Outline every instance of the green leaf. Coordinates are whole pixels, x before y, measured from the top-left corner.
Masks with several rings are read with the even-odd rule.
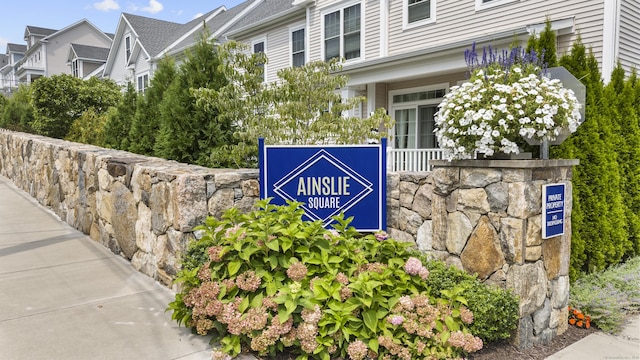
[[[376,333],[377,329],[378,321],[376,310],[371,309],[364,312],[363,315],[364,322],[367,328],[368,328],[374,333]]]
[[[279,251],[279,243],[278,239],[276,239],[266,242],[266,246],[270,249],[275,251]]]
[[[228,267],[229,276],[232,276],[236,274],[240,269],[242,265],[242,262],[238,261],[232,261],[230,262],[229,262],[227,267]]]
[[[378,338],[373,338],[369,340],[368,347],[377,354],[379,350],[379,343],[377,339]]]
[[[258,292],[253,298],[251,302],[251,307],[255,309],[259,308],[262,306],[262,302],[264,298],[264,296],[262,292]]]
[[[248,308],[250,303],[249,301],[249,297],[244,297],[240,304],[239,303],[238,310],[241,314],[242,313]]]
[[[460,328],[458,323],[454,320],[452,316],[446,316],[444,320],[446,325],[449,330],[454,331],[458,331]]]

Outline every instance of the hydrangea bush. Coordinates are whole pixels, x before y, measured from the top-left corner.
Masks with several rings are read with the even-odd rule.
[[[476,152],[490,156],[497,152],[518,154],[520,150],[518,144],[520,139],[525,138],[554,141],[564,128],[574,133],[580,122],[580,105],[572,90],[564,88],[558,79],[550,79],[544,75],[543,63],[534,52],[526,53],[520,48],[515,48],[500,55],[492,50],[485,51],[480,62],[474,47],[464,55],[470,68],[470,80],[458,86],[453,86],[445,96],[435,117],[436,133],[439,145],[444,151],[445,159],[472,159]]]
[[[302,221],[303,211],[297,202],[277,207],[262,199],[258,204],[259,209],[245,215],[234,209],[227,211],[220,221],[210,217],[198,230],[202,237],[191,244],[184,256],[178,279],[182,289],[169,306],[174,319],[202,335],[213,334],[219,346],[213,353],[213,359],[228,359],[244,351],[251,351],[261,356],[272,357],[283,351],[298,355],[298,359],[375,359],[460,358],[483,347],[482,334],[473,334],[470,330],[487,309],[466,300],[467,291],[480,292],[470,280],[470,275],[426,261],[407,244],[392,240],[383,232],[363,236],[349,226],[350,219],[337,218],[333,229],[327,231],[320,222]],[[513,310],[506,327],[501,323],[490,325],[492,333],[509,333],[517,324],[517,300],[503,290],[510,300],[505,308]],[[438,274],[450,273],[449,280],[440,278],[431,285],[430,267]]]

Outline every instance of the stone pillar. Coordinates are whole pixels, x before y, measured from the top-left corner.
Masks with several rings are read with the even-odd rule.
[[[572,168],[579,160],[464,160],[460,161],[434,161],[433,180],[432,216],[433,228],[432,250],[440,258],[478,276],[481,281],[512,290],[520,299],[519,309],[520,318],[514,344],[521,348],[530,347],[534,344],[546,344],[555,336],[567,330],[571,226],[572,189],[571,184]],[[566,183],[565,235],[542,240],[541,226],[542,218],[542,185],[554,183]]]

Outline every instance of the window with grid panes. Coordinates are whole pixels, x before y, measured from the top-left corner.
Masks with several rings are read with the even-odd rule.
[[[359,58],[361,55],[361,4],[357,4],[329,13],[324,16],[324,31],[325,53],[325,60],[329,60],[336,57],[343,57],[347,60]]]
[[[291,43],[292,53],[292,67],[299,67],[305,64],[305,29],[299,29],[291,33],[291,37],[292,45]]]

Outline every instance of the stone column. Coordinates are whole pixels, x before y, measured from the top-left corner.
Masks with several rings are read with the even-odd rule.
[[[526,348],[536,344],[546,344],[555,336],[564,333],[567,329],[571,227],[572,190],[571,183],[572,167],[578,164],[578,160],[465,160],[461,161],[434,161],[432,210],[433,228],[432,251],[440,258],[478,276],[480,280],[486,283],[510,289],[520,298],[519,310],[520,316],[517,333],[513,339],[516,346]],[[541,227],[542,217],[542,185],[554,183],[566,183],[565,206],[565,235],[542,239]]]

